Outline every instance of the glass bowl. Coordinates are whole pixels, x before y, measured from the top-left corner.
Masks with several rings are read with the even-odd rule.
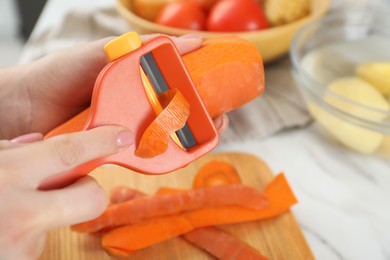
[[[390,12],[389,7],[383,4],[360,10],[348,10],[333,12],[318,21],[309,24],[300,29],[294,37],[290,49],[290,55],[292,62],[292,74],[304,97],[311,115],[337,142],[355,151],[366,154],[379,154],[390,158],[390,85],[387,85],[388,93],[380,92],[378,86],[369,79],[379,80],[381,84],[385,81],[390,82]],[[389,68],[383,70],[383,64]],[[368,73],[371,78],[364,77]],[[376,70],[371,69],[377,66]]]

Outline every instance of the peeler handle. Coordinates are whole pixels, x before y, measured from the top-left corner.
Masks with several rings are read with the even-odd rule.
[[[88,175],[92,170],[105,163],[104,158],[101,158],[87,162],[69,171],[52,177],[44,181],[44,182],[39,188],[43,190],[58,188],[68,185],[81,177]],[[106,44],[104,48],[108,59],[111,61],[115,60],[138,48],[143,44],[138,34],[134,32],[130,32],[130,33],[120,36]],[[93,111],[90,106],[77,115],[55,128],[45,135],[44,139],[48,139],[48,138],[63,134],[64,134],[84,131],[92,127],[91,119]]]
[[[103,69],[96,80],[92,96],[90,107],[53,130],[44,137],[47,138],[61,134],[84,131],[103,125],[121,125],[127,127],[134,135],[134,145],[123,151],[88,162],[68,172],[57,175],[47,180],[41,185],[40,189],[50,189],[62,187],[87,174],[97,167],[104,164],[115,164],[130,169],[139,173],[158,175],[168,173],[183,167],[210,151],[218,144],[218,133],[200,97],[172,40],[165,36],[159,36],[143,43],[136,33],[131,32],[111,41],[105,48],[106,53],[111,61]],[[196,145],[187,150],[176,144],[174,138],[169,138],[167,149],[161,154],[152,158],[144,158],[135,155],[136,145],[149,125],[156,117],[156,109],[150,97],[156,96],[154,91],[148,91],[148,83],[153,75],[144,75],[140,60],[150,52],[155,59],[156,63],[168,86],[178,89],[188,101],[192,111],[187,120],[188,125],[196,141]]]
[[[90,107],[89,107],[84,110],[67,121],[60,125],[55,128],[45,135],[44,139],[46,139],[55,136],[68,133],[79,132],[85,130],[87,126],[88,119],[90,112]]]

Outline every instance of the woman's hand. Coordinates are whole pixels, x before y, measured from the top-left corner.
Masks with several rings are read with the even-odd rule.
[[[89,105],[95,80],[102,69],[108,62],[103,47],[111,38],[107,38],[102,40],[58,51],[30,64],[18,66],[13,68],[0,70],[0,139],[9,139],[21,135],[33,132],[45,133],[82,111]],[[200,37],[195,35],[188,35],[180,37],[172,37],[180,53],[183,54],[200,47],[202,41]],[[149,35],[140,37],[144,40],[157,35]]]
[[[118,126],[103,126],[89,131],[69,134],[55,137],[42,141],[42,135],[35,134],[19,137],[12,141],[0,140],[0,259],[36,259],[42,251],[44,245],[46,232],[54,228],[73,224],[89,220],[98,216],[103,212],[106,206],[106,201],[104,192],[94,179],[88,176],[80,179],[66,188],[48,191],[41,191],[36,188],[47,178],[69,170],[87,161],[118,152],[132,144],[133,136],[126,128]],[[25,144],[32,141],[33,143]]]
[[[99,185],[90,177],[84,177],[67,187],[62,189],[47,191],[37,189],[45,179],[67,171],[90,160],[116,153],[128,147],[134,138],[132,133],[122,126],[103,126],[88,131],[57,136],[43,141],[42,134],[28,134],[10,141],[6,140],[16,136],[34,132],[45,133],[76,114],[89,105],[93,86],[97,75],[108,62],[103,51],[103,46],[109,39],[99,41],[57,52],[33,63],[0,71],[0,224],[0,259],[33,259],[38,257],[44,247],[45,235],[48,230],[89,220],[101,214],[106,206],[105,195]],[[180,52],[184,53],[199,47],[201,43],[200,37],[173,38]]]

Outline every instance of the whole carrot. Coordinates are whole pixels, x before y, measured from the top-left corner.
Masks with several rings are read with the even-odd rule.
[[[222,37],[206,40],[201,48],[200,48],[181,57],[207,110],[211,117],[217,117],[217,116],[235,109],[249,102],[264,92],[265,85],[263,64],[261,56],[253,43],[235,36],[229,37]],[[58,135],[82,130],[88,118],[90,110],[88,108],[68,121],[54,129],[46,136],[46,138]]]
[[[264,72],[262,58],[254,44],[236,36],[227,36],[206,40],[201,48],[187,54],[182,57],[183,61],[206,108],[212,118],[235,109],[247,103],[263,93],[264,89]]]

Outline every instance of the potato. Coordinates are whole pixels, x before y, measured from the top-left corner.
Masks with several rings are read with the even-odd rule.
[[[356,70],[357,75],[362,79],[368,82],[378,89],[382,94],[390,96],[390,62],[370,62],[368,63],[364,63],[358,66]]]
[[[357,151],[361,153],[368,154],[374,153],[380,146],[384,139],[384,135],[378,133],[355,125],[340,119],[334,115],[321,108],[317,105],[313,103],[309,104],[309,109],[312,115],[317,121],[320,125],[324,127],[337,141],[349,148],[353,150]]]
[[[342,111],[360,118],[378,122],[382,121],[385,117],[382,113],[378,113],[364,108],[361,104],[376,108],[383,111],[390,111],[390,105],[377,89],[372,86],[368,83],[356,77],[350,77],[346,78],[341,78],[334,81],[329,85],[329,89],[333,92],[338,94],[348,99],[344,100],[336,97],[330,93],[326,93],[324,99],[326,102]],[[376,151],[383,141],[385,135],[356,125],[347,121],[343,120],[327,111],[317,105],[309,104],[309,108],[312,114],[322,126],[326,129],[341,143],[350,148],[359,152],[368,154]],[[353,104],[347,100],[358,102],[359,104]]]
[[[264,10],[268,20],[273,26],[276,26],[293,22],[309,14],[311,8],[309,0],[264,0]]]
[[[160,10],[164,5],[168,3],[176,2],[179,0],[134,0],[133,3],[134,12],[139,16],[147,20],[152,21],[154,22]]]
[[[328,102],[339,109],[355,116],[361,118],[377,122],[379,122],[386,116],[382,113],[378,113],[361,105],[362,104],[379,110],[386,111],[390,111],[390,105],[380,92],[374,87],[370,84],[356,77],[344,77],[346,78],[341,78],[334,81],[329,84],[329,89],[343,97],[345,97],[350,100],[357,102],[357,104],[340,99],[329,94],[324,98]]]

